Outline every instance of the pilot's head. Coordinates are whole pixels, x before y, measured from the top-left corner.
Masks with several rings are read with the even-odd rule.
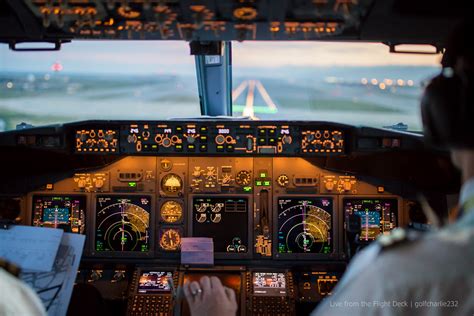
[[[426,89],[422,99],[421,108],[426,142],[436,146],[451,149],[453,163],[462,170],[465,181],[468,169],[470,177],[474,176],[474,142],[474,88],[474,46],[472,42],[474,35],[474,23],[470,21],[461,24],[452,32],[446,43],[446,51],[442,60],[442,73],[431,80]]]

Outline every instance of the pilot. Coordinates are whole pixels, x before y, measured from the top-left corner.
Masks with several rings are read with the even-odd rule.
[[[474,26],[472,22],[467,22],[456,28],[448,41],[446,52],[442,61],[442,73],[431,80],[425,91],[421,104],[425,138],[427,142],[450,149],[452,162],[462,173],[462,185],[459,202],[460,210],[454,223],[437,231],[423,234],[397,229],[389,236],[381,236],[378,241],[359,253],[353,260],[344,276],[336,287],[333,295],[324,300],[311,315],[385,315],[408,314],[449,315],[474,315],[474,140],[472,136],[472,123],[474,119],[474,47],[470,44],[474,33]]]
[[[34,291],[25,283],[18,278],[19,270],[13,265],[1,259],[0,260],[0,315],[20,315],[43,316],[47,315],[44,307],[40,299]]]
[[[453,163],[462,173],[462,185],[459,202],[460,210],[455,222],[439,230],[423,234],[400,229],[396,230],[389,236],[384,236],[355,256],[333,294],[320,303],[312,315],[385,315],[408,314],[447,315],[474,315],[474,140],[472,129],[474,118],[474,47],[471,43],[474,36],[473,22],[467,22],[456,29],[448,41],[446,51],[442,63],[443,69],[441,74],[433,79],[427,87],[421,103],[423,121],[426,140],[450,149]],[[235,297],[232,290],[224,288],[218,279],[205,277],[199,282],[195,282],[185,285],[185,293],[192,315],[235,315],[236,307]]]
[[[192,316],[209,316],[213,315],[228,316],[232,316],[236,315],[238,307],[235,292],[231,289],[222,285],[220,279],[214,276],[209,277],[204,275],[199,282],[195,281],[185,283],[183,287],[184,294],[189,305]]]

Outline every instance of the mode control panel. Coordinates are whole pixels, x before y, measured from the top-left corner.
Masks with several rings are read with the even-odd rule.
[[[277,122],[255,121],[208,121],[122,122],[114,122],[106,129],[93,126],[76,126],[74,131],[76,148],[75,153],[90,154],[113,153],[139,155],[183,154],[188,155],[264,155],[299,156],[334,155],[347,153],[347,140],[351,128],[342,124],[311,122]]]

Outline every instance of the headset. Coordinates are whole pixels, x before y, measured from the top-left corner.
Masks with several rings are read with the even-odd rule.
[[[437,147],[452,148],[470,148],[474,149],[474,74],[460,73],[455,73],[452,68],[448,67],[442,70],[441,74],[433,78],[427,86],[421,100],[421,110],[425,139],[427,143]]]
[[[474,55],[469,45],[472,45],[467,35],[469,30],[465,24],[462,33],[465,34],[456,33],[452,37],[442,61],[443,67],[441,73],[432,79],[426,87],[421,100],[421,110],[425,139],[426,143],[435,147],[453,149],[474,149],[474,69],[470,69],[474,64],[459,70],[454,68],[457,59],[461,56],[466,57],[471,63],[474,62]]]

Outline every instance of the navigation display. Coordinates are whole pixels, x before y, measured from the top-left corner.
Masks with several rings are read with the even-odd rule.
[[[393,228],[397,227],[397,214],[398,204],[397,199],[350,199],[348,198],[343,200],[344,208],[346,217],[350,215],[356,215],[360,217],[361,221],[361,230],[359,236],[359,240],[364,241],[370,241],[375,239],[380,234],[385,234],[390,232]]]
[[[332,227],[333,199],[325,197],[323,198],[314,198],[310,199],[302,198],[280,198],[278,202],[278,252],[281,254],[302,253],[323,254],[329,254],[333,252]]]
[[[253,294],[257,295],[274,296],[282,296],[286,295],[286,277],[285,273],[265,272],[253,272]]]
[[[67,232],[78,233],[83,234],[85,231],[85,212],[86,196],[71,196],[61,195],[57,196],[35,195],[33,198],[33,226],[45,227],[60,228]]]
[[[150,238],[149,233],[149,225],[151,209],[151,200],[149,196],[143,196],[130,195],[126,196],[98,196],[96,203],[96,215],[95,248],[96,251],[124,251],[147,252],[149,249]]]
[[[173,274],[172,272],[154,271],[142,271],[139,278],[137,292],[140,294],[152,294],[163,293],[167,293],[171,292],[171,286],[169,282],[172,282]]]

